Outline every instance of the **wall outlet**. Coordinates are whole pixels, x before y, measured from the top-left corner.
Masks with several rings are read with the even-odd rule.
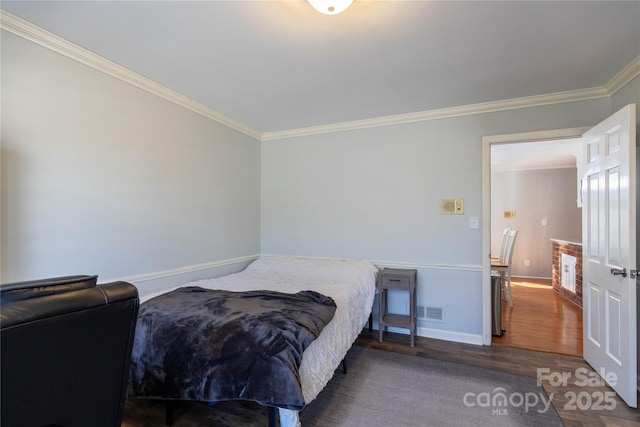
[[[527,267],[531,267],[531,261],[529,260],[524,260],[524,266]]]

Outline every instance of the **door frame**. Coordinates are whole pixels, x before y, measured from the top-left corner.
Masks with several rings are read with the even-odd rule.
[[[484,345],[491,345],[492,335],[491,322],[491,236],[491,144],[504,144],[575,138],[580,138],[590,127],[580,127],[519,133],[487,136],[482,138],[482,265],[482,333]]]

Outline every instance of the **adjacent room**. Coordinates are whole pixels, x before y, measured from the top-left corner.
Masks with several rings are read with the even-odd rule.
[[[197,426],[419,425],[427,418],[439,425],[548,425],[602,425],[603,413],[613,423],[639,426],[638,395],[636,258],[638,182],[636,148],[640,98],[640,1],[346,1],[278,0],[256,1],[1,1],[0,273],[3,356],[1,423],[31,425]],[[98,324],[96,335],[76,317],[28,333],[38,315],[70,303],[72,293]],[[97,379],[87,352],[75,372],[68,352],[91,347],[114,366],[107,379]],[[40,362],[44,367],[30,372],[52,383],[35,391],[22,386],[19,373]],[[99,313],[126,306],[126,316],[107,320]],[[84,400],[98,384],[105,384],[99,403]],[[517,230],[509,252],[501,247],[506,230]],[[516,404],[521,396],[536,396],[535,406]],[[119,350],[95,335],[121,339]],[[78,387],[59,387],[72,376]],[[252,331],[258,344],[242,341]],[[206,316],[233,313],[224,321]],[[496,334],[496,303],[501,326]],[[493,405],[481,400],[492,392]],[[237,372],[256,374],[243,380]]]
[[[582,357],[582,282],[581,257],[570,257],[569,253],[556,255],[554,251],[566,246],[580,252],[582,239],[581,196],[578,191],[580,179],[577,168],[581,153],[581,139],[575,138],[546,141],[538,141],[492,145],[491,160],[491,198],[492,253],[499,253],[502,235],[505,229],[518,230],[511,261],[513,278],[512,283],[513,301],[502,298],[500,315],[502,322],[492,340],[493,344],[505,345],[577,356]],[[534,330],[530,329],[531,324],[540,325]],[[568,257],[563,264],[561,259]]]

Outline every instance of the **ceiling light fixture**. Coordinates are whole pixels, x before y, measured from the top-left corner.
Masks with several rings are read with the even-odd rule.
[[[324,14],[331,15],[335,15],[340,13],[347,9],[351,4],[354,0],[307,0],[316,10]]]

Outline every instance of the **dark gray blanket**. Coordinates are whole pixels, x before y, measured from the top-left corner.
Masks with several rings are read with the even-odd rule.
[[[304,403],[298,370],[303,352],[333,317],[336,307],[334,300],[314,291],[304,291],[293,294],[270,291],[237,292],[205,289],[198,287],[185,287],[149,300],[140,306],[132,356],[129,397],[211,401],[233,400],[238,399],[254,401],[266,405],[297,410],[304,408]]]

